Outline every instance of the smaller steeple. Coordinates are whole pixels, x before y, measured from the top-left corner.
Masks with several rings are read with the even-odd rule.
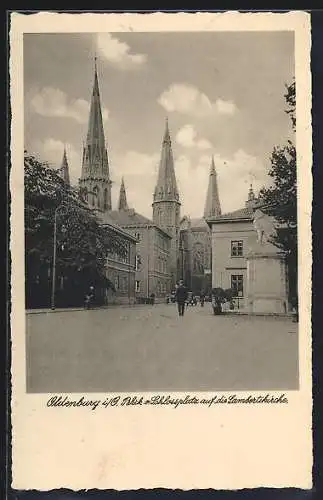
[[[124,179],[122,176],[122,179],[120,189],[119,199],[118,210],[128,210],[129,208],[127,202],[126,192],[125,188]]]
[[[215,169],[214,158],[212,154],[211,166],[210,170],[209,181],[206,200],[204,214],[204,218],[213,217],[217,217],[221,215],[221,209],[218,191],[217,180],[217,174]]]
[[[252,201],[255,200],[255,193],[254,195],[253,186],[251,182],[248,194],[248,201]]]
[[[61,176],[66,184],[70,185],[69,168],[66,151],[66,148],[64,144],[64,149],[62,162],[60,170]]]
[[[257,201],[256,197],[254,192],[252,183],[251,182],[248,193],[248,198],[246,202],[246,207],[248,208],[252,208],[256,205]]]

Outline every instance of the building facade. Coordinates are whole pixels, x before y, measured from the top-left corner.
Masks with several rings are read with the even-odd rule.
[[[108,262],[108,276],[115,288],[114,296],[109,297],[109,301],[123,301],[130,302],[147,298],[154,294],[157,300],[163,300],[175,287],[179,279],[183,279],[188,287],[195,294],[210,293],[211,288],[233,289],[237,308],[244,309],[252,303],[259,304],[259,293],[250,286],[250,277],[260,267],[265,282],[267,269],[275,269],[281,280],[281,290],[285,290],[284,280],[283,259],[272,250],[266,262],[264,254],[250,256],[250,249],[256,245],[257,236],[253,226],[253,216],[257,201],[251,187],[245,208],[229,213],[222,214],[218,189],[217,174],[212,156],[203,217],[192,219],[188,216],[181,217],[181,203],[176,178],[171,138],[167,118],[162,144],[157,178],[152,201],[152,219],[147,218],[128,206],[127,196],[124,179],[122,178],[117,210],[112,210],[109,162],[103,126],[97,70],[95,62],[93,87],[87,135],[83,149],[82,170],[79,182],[80,192],[84,200],[100,214],[102,223],[107,225],[126,242],[128,249],[127,258],[121,259],[114,255],[110,256]],[[69,181],[67,158],[64,150],[61,174]],[[277,300],[283,303],[283,291]],[[280,267],[273,263],[275,259],[279,262]],[[251,292],[253,296],[252,302],[250,296]]]
[[[254,218],[255,212],[259,206],[259,202],[256,198],[251,187],[250,188],[247,201],[244,208],[228,213],[207,218],[212,234],[212,288],[233,289],[235,308],[250,313],[280,313],[285,314],[288,310],[288,290],[287,275],[285,263],[285,256],[273,245],[269,243],[263,244],[259,243],[257,233],[254,226]]]
[[[153,293],[158,300],[164,299],[171,289],[170,260],[171,236],[155,224],[149,219],[131,209],[124,210],[112,211],[108,214],[116,225],[124,229],[136,239],[135,270],[135,274],[134,289],[137,300],[149,298]]]
[[[171,236],[170,247],[169,266],[171,277],[171,288],[174,289],[177,281],[180,279],[179,272],[179,249],[180,239],[179,235],[180,229],[180,206],[181,206],[175,173],[171,141],[168,124],[168,120],[166,120],[166,126],[162,145],[161,156],[159,166],[157,183],[154,191],[152,207],[153,207],[153,223],[165,231]]]

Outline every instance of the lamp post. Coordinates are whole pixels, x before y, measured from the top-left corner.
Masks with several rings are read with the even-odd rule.
[[[58,211],[64,206],[60,205],[55,209],[54,216],[54,230],[53,247],[53,253],[52,274],[52,279],[51,300],[51,309],[54,310],[55,308],[55,302],[56,280],[56,267],[57,245],[57,219]]]

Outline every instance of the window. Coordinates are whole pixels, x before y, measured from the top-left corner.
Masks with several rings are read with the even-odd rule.
[[[236,241],[231,241],[231,256],[234,257],[239,257],[243,256],[243,241],[241,240],[238,241],[234,240]]]
[[[140,270],[141,266],[141,259],[140,255],[136,255],[135,262],[135,270],[138,271]]]
[[[104,190],[104,208],[105,210],[108,209],[108,191],[106,187]]]
[[[137,280],[135,282],[135,290],[136,292],[140,292],[140,282],[141,281]]]
[[[231,275],[231,288],[234,292],[234,296],[237,297],[243,297],[243,275]]]
[[[116,276],[114,282],[115,289],[118,290],[119,288],[119,276]]]
[[[135,238],[139,241],[140,241],[140,236],[141,236],[139,232],[136,232],[135,234]]]
[[[93,189],[92,194],[93,192],[92,197],[92,205],[94,206],[98,205],[98,188],[96,185]]]

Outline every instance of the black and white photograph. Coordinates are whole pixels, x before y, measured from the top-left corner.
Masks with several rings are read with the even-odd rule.
[[[76,15],[54,14],[18,15],[14,24],[11,91],[14,96],[12,140],[14,144],[12,178],[12,238],[14,279],[13,336],[14,426],[20,430],[15,445],[22,458],[25,447],[31,448],[29,483],[39,488],[68,488],[207,487],[234,488],[269,485],[288,486],[308,484],[311,458],[310,427],[311,184],[309,49],[309,23],[305,13],[278,14],[249,14],[139,15]],[[218,459],[228,453],[214,477],[210,453],[215,446]],[[175,455],[165,461],[167,440],[177,442]],[[48,465],[48,482],[36,472],[43,459]],[[23,460],[16,466],[18,481],[25,489]],[[199,469],[198,456],[208,456],[209,465]],[[152,441],[161,454],[149,456]],[[293,463],[292,457],[302,455],[302,461]],[[189,442],[195,450],[193,457],[188,451]],[[177,460],[183,463],[182,471],[177,471]],[[291,463],[288,473],[281,463]],[[237,466],[241,474],[230,477]]]
[[[295,132],[296,120],[294,53],[294,32],[24,34],[25,233],[27,334],[27,390],[31,392],[203,391],[218,390],[296,390],[298,386],[297,196]]]

